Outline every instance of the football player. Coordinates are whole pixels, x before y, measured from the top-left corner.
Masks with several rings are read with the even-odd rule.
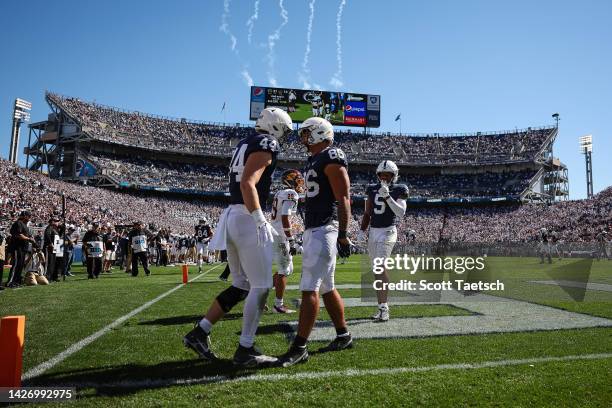
[[[551,236],[546,228],[541,228],[538,238],[539,240],[539,251],[541,260],[540,264],[544,264],[544,260],[545,256],[548,260],[549,265],[552,263],[551,252]]]
[[[217,358],[210,348],[210,332],[214,324],[233,308],[240,301],[245,300],[243,311],[243,319],[239,345],[233,357],[234,364],[244,367],[256,367],[275,363],[277,359],[263,354],[254,347],[255,335],[272,282],[272,268],[274,229],[264,216],[262,209],[269,195],[273,172],[276,166],[279,144],[284,142],[292,130],[292,120],[284,110],[277,108],[265,108],[261,113],[255,125],[256,134],[252,134],[239,141],[235,148],[230,164],[229,175],[230,206],[221,214],[216,233],[226,241],[217,243],[227,250],[228,263],[232,279],[232,285],[220,293],[208,310],[206,314],[184,338],[184,344],[196,352],[202,359],[212,360]]]
[[[298,193],[303,193],[303,189],[304,181],[300,172],[294,169],[284,171],[281,177],[281,182],[284,189],[278,191],[274,197],[271,217],[273,226],[278,234],[275,238],[274,247],[274,259],[277,266],[277,273],[273,274],[273,279],[276,295],[273,312],[278,313],[292,313],[295,312],[285,306],[283,299],[287,278],[293,271],[293,261],[292,256],[297,253],[297,249],[296,242],[292,234],[290,219],[291,216],[297,213],[298,202],[299,198]]]
[[[558,257],[559,260],[562,260],[562,253],[559,247],[560,240],[559,237],[559,233],[553,230],[554,231],[551,231],[549,235],[550,235],[551,257],[553,253],[554,254]]]
[[[306,343],[314,325],[319,311],[319,292],[321,294],[336,331],[336,338],[327,346],[319,352],[337,351],[352,347],[352,338],[348,330],[344,315],[343,301],[334,284],[335,265],[337,251],[343,256],[349,256],[351,243],[347,236],[348,223],[351,218],[350,193],[350,182],[347,169],[347,162],[344,152],[338,148],[332,147],[334,136],[332,125],[323,118],[308,118],[302,125],[299,131],[299,137],[310,153],[305,171],[305,230],[303,234],[303,257],[300,287],[302,294],[297,334],[290,348],[280,359],[280,364],[285,367],[307,361],[308,355]]]
[[[291,113],[296,111],[296,103],[297,97],[294,91],[292,90],[290,90],[288,96],[288,107],[287,111]]]
[[[325,119],[329,121],[331,120],[331,109],[329,104],[325,104],[324,110],[325,112]]]
[[[195,226],[195,233],[194,237],[196,240],[196,247],[198,268],[198,272],[202,274],[202,261],[205,260],[208,264],[209,260],[208,243],[212,237],[213,233],[212,229],[205,218],[199,220],[199,224]]]
[[[601,227],[595,238],[597,242],[597,258],[598,262],[601,258],[606,258],[610,261],[610,256],[608,253],[608,235],[606,230],[602,227]]]
[[[404,184],[398,184],[398,167],[393,161],[385,160],[378,165],[376,173],[380,183],[367,187],[367,200],[365,212],[361,224],[361,231],[365,234],[369,227],[368,242],[368,253],[372,263],[377,258],[389,258],[397,241],[397,224],[400,223],[406,212],[406,200],[408,196],[408,187]],[[373,317],[374,320],[385,322],[389,320],[388,289],[377,290],[378,310]],[[376,278],[388,284],[389,278],[386,270]]]

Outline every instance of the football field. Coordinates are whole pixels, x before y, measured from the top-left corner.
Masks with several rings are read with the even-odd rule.
[[[612,399],[612,261],[593,262],[586,301],[552,300],[551,291],[564,290],[549,283],[552,268],[574,261],[557,261],[550,267],[533,258],[498,258],[493,261],[516,274],[521,280],[542,282],[531,286],[528,300],[513,292],[514,301],[495,303],[480,302],[464,303],[451,301],[391,304],[392,319],[387,323],[373,323],[368,320],[377,307],[360,301],[361,259],[356,254],[344,265],[338,265],[336,280],[346,304],[346,319],[355,338],[355,347],[341,352],[318,354],[316,350],[334,337],[323,308],[309,344],[310,361],[287,369],[236,370],[231,363],[241,327],[241,305],[236,308],[212,330],[212,347],[222,360],[212,363],[201,361],[182,345],[182,337],[201,316],[216,294],[229,284],[217,280],[225,265],[206,266],[202,275],[192,265],[188,285],[181,285],[180,267],[152,268],[153,275],[134,278],[115,268],[114,274],[104,274],[97,280],[87,280],[81,265],[69,282],[43,287],[28,287],[0,292],[0,315],[26,315],[26,338],[24,356],[24,385],[31,386],[77,386],[78,399],[67,404],[78,406],[366,406],[610,406]],[[258,331],[257,344],[266,354],[279,355],[287,350],[298,315],[264,314]],[[300,295],[295,286],[299,281],[301,265],[298,256],[285,300],[290,306]],[[274,304],[272,290],[267,305]]]

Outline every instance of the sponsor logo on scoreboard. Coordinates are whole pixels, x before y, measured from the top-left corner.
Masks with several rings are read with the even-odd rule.
[[[363,102],[356,102],[350,101],[352,102],[347,102],[345,106],[345,116],[356,117],[365,117],[366,115],[366,104]]]
[[[265,88],[261,87],[252,87],[251,96],[251,101],[254,102],[265,102],[265,97],[266,91],[265,93]]]
[[[366,124],[366,118],[364,117],[359,117],[345,116],[344,120],[344,124],[346,125],[365,126]]]
[[[348,95],[347,100],[350,101],[362,101],[365,99],[361,96],[351,95]]]

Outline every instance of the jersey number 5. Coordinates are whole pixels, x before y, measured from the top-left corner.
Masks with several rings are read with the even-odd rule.
[[[376,194],[374,198],[374,206],[373,210],[375,214],[379,215],[384,213],[386,209],[386,204],[385,202],[379,194]]]

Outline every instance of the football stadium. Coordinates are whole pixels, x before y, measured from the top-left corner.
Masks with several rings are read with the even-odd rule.
[[[8,21],[0,31],[15,43],[0,45],[6,56],[21,42],[31,48],[29,68],[3,66],[0,82],[0,302],[0,404],[42,406],[608,406],[612,405],[612,191],[609,132],[609,56],[602,57],[611,9],[609,3],[496,6],[478,1],[469,4],[394,2],[393,9],[360,1],[234,2],[135,3],[34,3],[50,22],[66,19],[74,23],[58,25],[54,44],[40,27],[26,33],[20,21]],[[534,57],[550,39],[551,31],[565,41],[557,56]],[[588,20],[598,32],[564,31],[548,13],[552,5],[556,19],[578,26]],[[27,12],[25,5],[0,5],[0,16]],[[435,31],[421,22],[434,17],[447,26]],[[368,14],[367,27],[356,23]]]

